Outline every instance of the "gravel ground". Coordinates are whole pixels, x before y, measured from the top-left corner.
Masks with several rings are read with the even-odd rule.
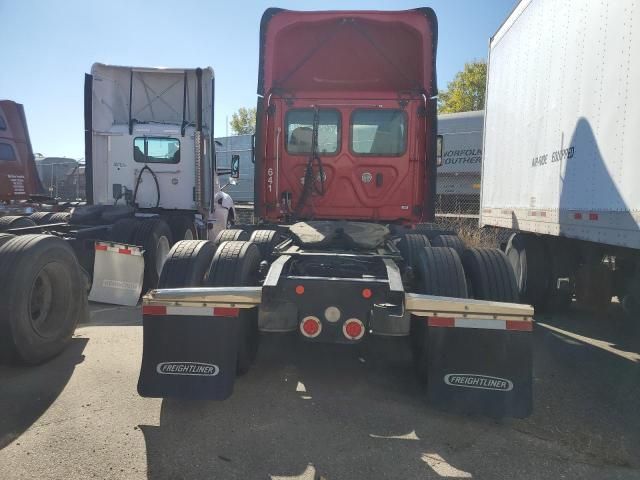
[[[93,305],[91,321],[79,327],[70,348],[51,362],[35,368],[0,367],[0,479],[86,478],[337,479],[404,479],[447,478],[512,479],[517,478],[640,479],[640,329],[621,319],[616,308],[599,317],[575,311],[569,315],[539,319],[534,333],[535,367],[535,412],[528,420],[497,420],[451,415],[433,409],[424,402],[425,392],[412,375],[406,350],[400,341],[379,341],[380,355],[336,346],[304,346],[287,336],[263,336],[257,366],[236,382],[234,395],[225,402],[190,402],[140,398],[136,392],[142,337],[139,309]]]

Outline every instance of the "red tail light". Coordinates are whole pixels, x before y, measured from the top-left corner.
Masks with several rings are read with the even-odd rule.
[[[365,328],[363,323],[357,319],[353,318],[346,321],[343,326],[343,333],[345,337],[351,340],[358,340],[362,338],[365,332]]]
[[[308,338],[314,338],[318,336],[322,330],[322,324],[318,318],[314,316],[306,316],[300,324],[300,330],[303,335]]]

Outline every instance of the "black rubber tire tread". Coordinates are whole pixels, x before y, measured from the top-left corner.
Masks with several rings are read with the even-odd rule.
[[[398,244],[398,248],[408,267],[410,267],[415,271],[418,265],[418,257],[423,248],[431,245],[428,239],[425,235],[413,233],[408,233],[400,238]]]
[[[476,299],[504,302],[519,303],[519,298],[518,288],[512,266],[504,252],[496,248],[468,248],[463,252],[462,261],[472,297]]]
[[[216,248],[213,242],[205,240],[180,240],[174,244],[163,267],[158,284],[158,288],[171,288],[194,287],[205,285]]]
[[[36,224],[41,225],[49,223],[49,219],[53,214],[53,212],[34,212],[29,216]]]
[[[78,322],[86,319],[88,315],[87,296],[80,267],[73,251],[67,242],[53,235],[29,234],[14,237],[0,248],[0,353],[8,356],[7,360],[31,364],[38,364],[60,353],[69,343]],[[51,291],[50,315],[45,321],[46,328],[52,329],[41,334],[35,332],[30,316],[32,286],[44,268],[52,269],[48,272]]]
[[[515,233],[510,236],[505,249],[505,253],[512,267],[521,300],[526,303],[534,306],[535,310],[546,310],[550,305],[550,297],[553,292],[550,255],[541,239],[533,235],[519,233]]]
[[[440,235],[455,235],[454,231],[443,229],[440,225],[433,223],[418,223],[412,231],[412,233],[421,234],[426,236],[430,240]]]
[[[445,247],[452,248],[459,254],[457,255],[462,255],[462,252],[467,248],[461,238],[456,235],[438,235],[430,240],[432,247]]]
[[[144,271],[143,292],[157,287],[159,279],[159,275],[156,269],[157,245],[158,240],[164,235],[167,239],[170,246],[173,243],[170,229],[166,222],[162,219],[157,217],[152,217],[138,222],[134,235],[133,244],[144,248],[144,258],[145,264]]]
[[[0,232],[15,228],[20,228],[27,227],[36,226],[36,222],[27,216],[4,216],[0,218]]]
[[[193,219],[192,217],[184,215],[176,215],[174,216],[166,217],[165,219],[170,227],[174,243],[185,239],[185,233],[190,229],[193,237],[192,240],[197,240],[197,235]]]
[[[16,236],[12,234],[0,233],[0,248],[7,242]]]
[[[416,272],[418,293],[458,298],[468,298],[466,279],[464,270],[458,253],[454,249],[447,247],[423,247],[418,256],[418,268]],[[428,359],[427,355],[428,335],[428,330],[425,317],[412,316],[410,327],[410,342],[414,367],[419,379],[426,383],[428,375]]]
[[[423,247],[418,254],[418,264],[417,274],[418,278],[417,287],[418,293],[448,297],[461,298],[468,298],[467,284],[464,269],[459,256],[455,249],[448,247]]]
[[[257,245],[260,251],[262,259],[269,259],[277,243],[278,237],[276,230],[255,230],[251,235],[249,241]]]
[[[135,218],[125,218],[115,222],[111,228],[110,237],[111,241],[126,244],[131,244],[134,240],[136,230],[140,222],[141,221]]]
[[[214,241],[215,245],[219,245],[223,242],[228,241],[245,241],[249,240],[249,235],[245,230],[239,229],[224,229],[219,232]]]
[[[52,215],[49,219],[49,223],[51,224],[56,223],[68,223],[70,219],[70,213],[66,212],[57,212]]]
[[[255,244],[247,241],[228,241],[222,243],[218,248],[214,256],[209,274],[208,281],[208,286],[253,286],[258,285],[258,271],[261,258],[259,249]],[[241,327],[239,338],[237,365],[237,374],[242,375],[246,373],[256,358],[259,343],[258,320],[258,308],[240,310],[239,319]]]

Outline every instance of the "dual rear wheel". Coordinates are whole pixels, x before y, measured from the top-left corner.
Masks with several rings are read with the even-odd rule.
[[[436,246],[420,246],[420,241],[413,239],[409,240],[413,248],[408,255],[403,252],[403,257],[413,271],[413,291],[424,294],[458,298],[468,298],[515,303],[520,300],[514,272],[505,254],[498,249],[484,248],[465,248],[460,238],[449,235],[443,235],[424,241]],[[428,366],[428,331],[426,317],[413,316],[411,320],[410,333],[410,342],[415,369],[420,379],[426,382]]]

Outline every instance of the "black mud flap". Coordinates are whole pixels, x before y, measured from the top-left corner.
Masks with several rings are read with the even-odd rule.
[[[532,335],[530,331],[522,331],[502,329],[460,328],[433,325],[430,318],[428,332],[428,401],[439,408],[458,413],[478,414],[494,417],[508,416],[522,418],[532,414]]]
[[[144,397],[224,400],[232,394],[236,374],[239,326],[236,309],[223,309],[222,316],[206,316],[199,312],[195,314],[185,314],[189,307],[176,308],[155,306],[143,306],[143,356],[137,392]],[[214,309],[207,308],[212,315]],[[179,314],[172,314],[174,309]]]

